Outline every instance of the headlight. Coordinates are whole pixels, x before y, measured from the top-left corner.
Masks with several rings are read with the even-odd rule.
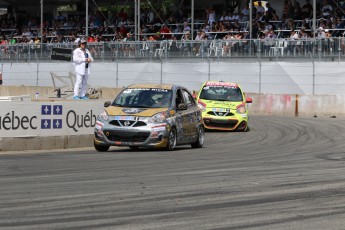
[[[108,114],[106,110],[104,110],[99,116],[100,118],[104,120],[108,120],[109,118]]]
[[[167,117],[167,113],[165,112],[161,112],[159,113],[158,113],[149,118],[148,122],[149,121],[151,123],[161,123],[165,122]]]
[[[202,102],[199,100],[198,102],[198,106],[199,108],[202,112],[206,111],[206,104]]]
[[[242,114],[246,113],[246,110],[245,105],[241,105],[238,107],[237,108],[236,112],[240,114]]]

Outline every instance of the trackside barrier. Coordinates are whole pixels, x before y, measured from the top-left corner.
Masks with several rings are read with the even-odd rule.
[[[58,101],[54,102],[46,101],[12,102],[8,101],[4,102],[0,102],[1,109],[0,114],[0,151],[19,150],[61,149],[79,147],[92,146],[93,128],[95,125],[98,114],[102,112],[104,103],[100,100],[94,101],[83,101]]]
[[[98,115],[103,109],[104,100],[74,101],[43,101],[0,101],[0,151],[38,150],[57,149],[63,149],[81,147],[89,147],[93,146],[93,130]],[[279,116],[289,116],[318,117],[314,119],[322,117],[345,117],[345,95],[301,95],[279,94],[248,94],[245,96],[253,98],[253,103],[248,105],[250,115]]]
[[[220,80],[239,83],[245,92],[258,93],[281,94],[316,94],[320,95],[339,94],[344,94],[345,90],[345,69],[343,68],[345,62],[314,62],[297,59],[293,62],[267,62],[248,61],[238,59],[229,62],[206,59],[202,61],[192,62],[188,59],[182,59],[175,62],[159,62],[155,61],[149,62],[96,62],[92,64],[92,72],[88,80],[88,84],[93,88],[98,89],[103,87],[114,88],[121,88],[135,83],[174,84],[182,85],[191,90],[199,90],[203,82],[209,80]],[[3,66],[4,84],[0,86],[0,93],[3,96],[11,95],[12,91],[9,91],[10,94],[2,94],[5,86],[30,86],[38,88],[43,87],[53,87],[50,71],[62,76],[67,76],[69,71],[73,67],[72,63],[40,63],[36,65],[28,63],[5,63]]]

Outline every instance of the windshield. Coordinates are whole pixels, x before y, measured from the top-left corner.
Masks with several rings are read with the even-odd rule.
[[[114,106],[128,107],[147,108],[166,108],[170,107],[172,99],[172,92],[171,90],[155,88],[128,88],[121,92],[116,98],[112,104]]]
[[[200,99],[209,100],[226,101],[239,102],[243,101],[243,98],[242,93],[240,88],[229,85],[230,86],[204,86],[199,97]]]

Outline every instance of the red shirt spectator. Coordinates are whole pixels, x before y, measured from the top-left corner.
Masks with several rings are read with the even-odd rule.
[[[91,35],[90,37],[89,35],[88,42],[89,43],[96,42],[96,41],[93,35]]]
[[[121,25],[120,30],[119,28],[119,33],[120,33],[122,37],[126,37],[127,31],[127,30],[124,25]]]
[[[123,21],[126,21],[128,17],[128,15],[122,8],[118,15],[119,17],[123,19]]]
[[[171,39],[172,37],[170,29],[165,25],[163,25],[163,26],[159,31],[163,36],[164,39]]]

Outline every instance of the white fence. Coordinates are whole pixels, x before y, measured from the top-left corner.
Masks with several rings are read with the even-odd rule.
[[[198,90],[202,82],[209,80],[220,80],[240,83],[246,92],[255,93],[288,94],[344,94],[345,90],[345,73],[344,62],[303,62],[299,63],[285,62],[229,62],[213,61],[206,59],[195,62],[181,59],[176,62],[153,61],[149,62],[96,62],[92,64],[91,75],[88,82],[91,87],[121,87],[136,83],[167,83],[180,84],[185,86],[191,90]],[[4,85],[15,86],[25,85],[26,86],[52,86],[52,82],[50,72],[54,72],[59,75],[68,75],[68,71],[73,71],[73,63],[3,63],[1,67],[3,74]]]

